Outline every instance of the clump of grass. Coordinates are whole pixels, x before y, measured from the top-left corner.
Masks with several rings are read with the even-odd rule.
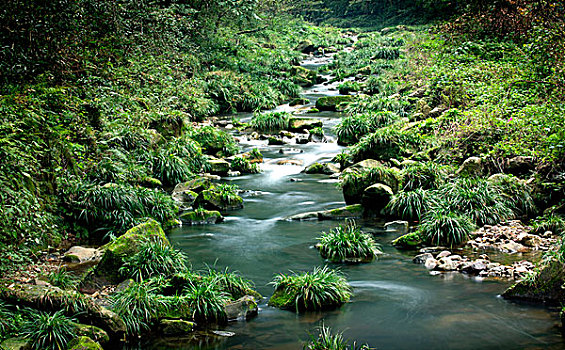
[[[290,113],[284,112],[269,112],[267,113],[255,113],[253,117],[250,122],[251,127],[259,131],[268,132],[273,132],[281,130],[287,128],[289,123]]]
[[[269,301],[270,305],[286,309],[293,309],[297,311],[322,310],[336,307],[348,301],[351,296],[351,289],[346,280],[339,272],[332,270],[329,267],[325,266],[321,268],[317,267],[311,272],[304,272],[299,274],[293,273],[292,275],[278,274],[270,284],[274,286],[275,292]]]
[[[498,174],[489,178],[489,183],[499,187],[502,193],[510,207],[517,215],[527,215],[534,212],[536,209],[534,201],[532,197],[532,189],[523,181],[512,175]]]
[[[539,217],[532,221],[533,231],[537,234],[542,234],[550,230],[554,235],[563,235],[565,232],[565,219],[559,215],[552,213],[550,213]]]
[[[351,145],[356,143],[364,136],[381,128],[392,124],[398,120],[399,116],[392,112],[383,111],[379,112],[370,112],[359,114],[354,114],[344,117],[341,121],[335,128],[338,139],[338,143],[341,145]]]
[[[237,185],[233,184],[228,184],[222,183],[214,186],[213,190],[219,193],[219,194],[223,201],[227,202],[228,204],[231,203],[238,201],[240,197],[239,198],[238,192],[239,188]]]
[[[336,263],[345,262],[368,262],[374,260],[381,251],[378,246],[370,235],[362,232],[359,226],[352,220],[346,223],[330,230],[329,232],[323,232],[321,237],[317,238],[320,242],[318,247],[322,257]]]
[[[438,189],[444,182],[447,174],[444,167],[432,161],[426,162],[419,162],[407,165],[402,170],[404,182],[403,190],[408,191],[418,189]]]
[[[407,220],[420,221],[422,217],[430,207],[434,205],[435,197],[433,192],[419,188],[411,191],[401,191],[395,194],[385,208],[386,212],[391,215]]]
[[[249,162],[249,159],[242,157],[238,156],[236,157],[235,157],[231,163],[231,168],[235,171],[239,171],[243,173],[253,174],[261,172],[261,170],[258,165],[258,164]]]
[[[361,84],[355,81],[345,81],[345,82],[339,85],[338,87],[339,93],[343,95],[347,95],[352,92],[356,92],[360,91],[362,87]]]
[[[422,142],[419,136],[406,132],[400,131],[399,127],[390,126],[381,128],[372,133],[365,135],[358,143],[351,147],[350,153],[355,162],[365,159],[373,159],[387,161],[391,158],[401,158],[409,149],[416,148]]]
[[[216,155],[221,157],[235,155],[239,150],[236,142],[232,135],[224,131],[218,129],[212,126],[203,126],[201,127],[192,129],[189,133],[189,137],[199,143],[206,154]]]
[[[221,323],[226,321],[225,306],[230,299],[228,295],[223,290],[222,292],[221,280],[213,277],[202,282],[193,283],[189,283],[183,291],[183,294],[186,299],[187,306],[192,312],[192,317],[198,322],[219,322]]]
[[[169,243],[161,240],[148,240],[142,244],[138,252],[129,258],[120,269],[119,272],[124,276],[139,282],[155,276],[168,276],[186,270],[187,266],[187,258],[185,254],[171,246]]]
[[[49,313],[41,311],[30,311],[29,319],[23,325],[23,333],[25,337],[30,339],[32,343],[32,348],[39,350],[48,349],[59,350],[66,349],[67,343],[71,340],[76,337],[76,328],[74,324],[75,320],[64,315],[63,309],[53,313]]]
[[[315,336],[310,334],[310,341],[304,344],[303,349],[306,350],[369,350],[370,348],[366,343],[358,347],[355,342],[350,346],[349,346],[347,341],[344,338],[342,332],[333,333],[330,327],[326,327],[323,323],[318,329],[318,334]]]
[[[229,296],[234,300],[236,300],[246,295],[255,294],[257,293],[253,291],[253,286],[252,282],[240,276],[238,272],[229,271],[228,266],[224,270],[218,271],[208,266],[206,281],[210,281],[216,284],[222,292]]]
[[[393,191],[397,191],[399,182],[400,174],[395,170],[382,165],[378,165],[361,171],[356,171],[348,172],[344,175],[340,184],[347,202],[348,201],[361,199],[359,197],[364,189],[376,183],[383,183],[390,187]]]
[[[416,232],[426,242],[433,245],[445,245],[451,247],[457,246],[467,241],[469,235],[476,227],[470,217],[460,214],[439,209],[434,210],[430,210],[424,217]]]
[[[65,267],[60,267],[60,268],[52,272],[48,276],[48,281],[51,285],[59,287],[63,289],[68,289],[73,288],[76,283],[76,279],[72,276],[70,272],[67,271]]]

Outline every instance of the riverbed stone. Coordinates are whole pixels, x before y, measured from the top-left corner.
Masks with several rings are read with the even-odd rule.
[[[418,234],[414,233],[410,233],[403,235],[392,241],[392,245],[398,248],[403,249],[416,249],[420,247],[423,243],[423,242],[421,238]]]
[[[316,102],[316,108],[321,111],[336,111],[340,109],[340,105],[350,102],[355,98],[349,94],[345,96],[326,96],[319,98]]]
[[[236,196],[228,199],[223,197],[218,189],[213,187],[208,190],[206,190],[200,193],[194,203],[194,207],[200,207],[204,208],[208,210],[217,211],[227,211],[239,209],[243,208],[243,200],[240,196]]]
[[[185,335],[192,332],[196,325],[194,322],[182,320],[183,319],[163,319],[159,321],[159,324],[162,334],[166,336],[180,336]]]
[[[405,234],[408,233],[409,229],[409,223],[406,221],[402,220],[398,220],[396,221],[388,222],[384,224],[384,229],[389,232],[396,232],[401,234]]]
[[[310,174],[321,174],[330,175],[335,174],[340,172],[339,165],[336,163],[323,163],[315,162],[307,167],[304,171],[305,173]]]
[[[308,98],[298,97],[300,98],[296,98],[292,99],[289,103],[289,106],[292,106],[305,105],[311,102],[310,101]]]
[[[192,211],[181,214],[180,219],[183,224],[193,225],[214,224],[221,222],[225,219],[224,218],[219,211],[203,210],[196,211]]]
[[[323,211],[318,212],[318,218],[321,220],[333,220],[354,219],[358,219],[363,217],[364,210],[362,204],[356,204],[334,209]]]
[[[84,336],[88,337],[96,342],[100,343],[102,345],[109,343],[110,339],[108,333],[102,329],[98,327],[91,325],[77,323],[73,323],[75,330],[77,336]]]
[[[92,339],[86,336],[79,336],[70,341],[67,345],[67,350],[103,350],[102,346],[99,343]]]
[[[291,73],[293,77],[294,82],[303,87],[310,87],[317,83],[318,75],[316,71],[307,69],[307,68],[299,66],[293,66],[291,69]]]
[[[457,270],[459,266],[458,262],[451,259],[451,257],[443,257],[438,260],[438,265],[436,269],[444,271],[455,271]]]
[[[236,302],[229,303],[225,306],[225,310],[226,314],[228,320],[248,319],[257,315],[258,313],[258,306],[256,301],[254,297],[247,295],[235,301]]]
[[[191,180],[177,184],[173,190],[173,194],[178,193],[182,193],[188,191],[199,193],[210,188],[212,185],[210,178],[204,177],[198,177]]]
[[[79,263],[91,262],[100,260],[102,256],[102,252],[98,249],[94,248],[87,248],[80,246],[72,246],[68,251],[64,253],[64,260]]]
[[[413,262],[417,264],[425,264],[428,259],[432,259],[434,258],[432,254],[430,253],[423,253],[425,254],[420,254],[416,256],[413,258]]]
[[[392,189],[388,186],[384,184],[380,183],[376,183],[366,188],[363,192],[362,200],[362,204],[366,209],[370,209],[377,212],[381,211],[390,201],[394,193]]]
[[[429,270],[433,270],[438,266],[439,262],[434,258],[430,258],[425,261],[424,266]]]
[[[138,252],[141,245],[150,240],[157,240],[166,244],[170,244],[161,226],[157,221],[151,219],[146,222],[130,229],[126,233],[100,248],[104,253],[100,262],[96,267],[95,272],[96,276],[101,277],[112,283],[117,284],[123,280],[119,270],[125,262],[127,258],[132,256]]]
[[[440,252],[436,257],[438,259],[440,259],[444,257],[447,257],[453,254],[451,252],[447,250],[444,250]]]
[[[322,127],[322,121],[318,119],[311,118],[291,117],[289,120],[289,130],[293,132],[303,132],[303,130],[309,130],[313,129],[317,127]]]
[[[210,169],[210,173],[222,176],[226,176],[230,170],[231,168],[231,164],[227,161],[223,159],[209,159],[208,162]]]
[[[395,172],[375,172],[371,175],[368,174],[372,168],[382,167],[381,163],[372,159],[366,159],[347,168],[342,173],[343,178],[342,187],[344,199],[347,204],[361,203],[364,192],[366,188],[376,183],[380,183],[389,187],[394,192],[398,191],[399,179],[395,174]],[[355,176],[346,176],[349,174],[355,174]]]
[[[0,349],[11,350],[31,350],[32,348],[32,343],[30,339],[25,338],[21,337],[16,337],[18,338],[10,338],[3,341],[0,345]]]
[[[190,207],[194,202],[198,195],[199,194],[195,192],[190,190],[186,190],[184,191],[173,191],[172,195],[171,195],[174,201],[176,202],[181,206]]]
[[[318,212],[305,212],[307,213],[302,213],[290,216],[289,218],[288,216],[288,220],[303,221],[307,221],[318,220]]]

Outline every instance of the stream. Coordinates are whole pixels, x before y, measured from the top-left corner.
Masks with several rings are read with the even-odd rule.
[[[194,270],[202,269],[209,265],[221,269],[228,267],[254,282],[257,290],[263,295],[258,316],[247,321],[230,322],[222,331],[235,333],[231,336],[199,337],[192,339],[152,339],[140,345],[144,349],[302,349],[303,344],[322,322],[336,331],[342,331],[345,338],[382,349],[564,349],[564,343],[558,329],[557,311],[538,306],[508,302],[498,296],[512,283],[505,280],[482,280],[458,273],[433,276],[421,265],[411,262],[415,253],[399,251],[389,244],[398,235],[382,230],[383,221],[359,221],[363,229],[373,234],[385,253],[377,260],[369,264],[329,266],[341,268],[355,291],[351,301],[337,310],[299,314],[266,306],[273,289],[269,284],[275,274],[282,272],[311,270],[326,263],[313,247],[318,236],[339,223],[334,221],[287,221],[286,217],[299,213],[336,208],[344,205],[343,198],[335,180],[326,175],[308,175],[300,172],[308,165],[316,161],[328,161],[343,149],[334,142],[299,145],[267,146],[267,141],[248,141],[243,137],[241,145],[243,152],[257,147],[263,155],[262,173],[223,179],[249,191],[243,194],[245,209],[228,213],[224,224],[180,227],[169,232],[171,242],[188,255]],[[334,136],[332,129],[339,121],[340,113],[322,112],[306,116],[323,119],[325,135]],[[331,86],[315,85],[302,93],[313,104],[319,96],[339,94]],[[305,165],[278,165],[276,161],[289,158],[302,160]],[[324,59],[305,61],[302,66],[311,69],[328,62]],[[252,117],[248,114],[239,114],[244,122]],[[276,110],[290,110],[287,104]]]

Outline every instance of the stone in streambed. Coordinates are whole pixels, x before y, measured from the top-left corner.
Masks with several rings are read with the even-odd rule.
[[[196,325],[194,322],[186,321],[182,320],[162,319],[159,323],[160,328],[163,335],[168,336],[180,336],[185,335],[192,332]]]
[[[316,102],[316,108],[321,111],[336,111],[340,109],[340,105],[345,104],[352,101],[354,97],[350,95],[346,95],[344,96],[326,96],[319,98]]]
[[[70,341],[67,345],[67,350],[103,350],[102,346],[98,343],[92,339],[86,336],[80,336]]]
[[[217,211],[227,211],[239,209],[243,208],[243,199],[239,196],[227,198],[224,198],[220,192],[220,191],[213,187],[211,189],[201,192],[198,196],[194,203],[194,207],[200,207],[204,208],[208,210]]]
[[[99,343],[103,345],[109,343],[110,339],[107,332],[100,328],[95,326],[77,323],[72,323],[75,328],[75,332],[77,336],[83,336],[88,337],[94,341]]]
[[[221,159],[210,159],[209,158],[208,163],[210,167],[210,173],[222,176],[226,176],[230,170],[231,168],[231,164],[225,160]]]
[[[102,256],[102,252],[98,249],[94,248],[87,248],[79,246],[72,246],[68,251],[64,253],[64,260],[72,262],[82,263],[96,261],[100,260]]]
[[[224,219],[219,211],[200,210],[188,212],[181,214],[180,219],[183,224],[194,225],[211,224],[215,224],[223,221]]]
[[[289,130],[295,132],[302,132],[305,130],[309,130],[313,129],[317,127],[322,127],[322,121],[318,119],[309,118],[291,117],[289,120]]]
[[[410,233],[403,235],[392,241],[392,245],[396,247],[396,248],[405,249],[416,249],[421,246],[423,242],[419,235],[415,233]]]
[[[330,175],[335,174],[340,172],[339,165],[335,163],[321,163],[317,162],[308,166],[304,171],[307,174],[321,174]]]
[[[390,201],[394,193],[392,189],[388,186],[379,182],[368,187],[363,191],[362,202],[363,206],[376,212],[380,212]]]
[[[425,254],[420,254],[416,256],[413,258],[413,262],[417,264],[425,264],[425,263],[428,259],[432,259],[434,258],[432,254],[430,253],[423,253]]]
[[[225,306],[225,310],[226,314],[228,320],[248,319],[257,315],[258,313],[258,305],[253,296],[246,295],[234,302],[230,303]]]
[[[213,185],[209,178],[205,177],[198,177],[189,181],[177,184],[173,190],[173,194],[178,193],[182,193],[188,191],[199,193],[210,188]]]
[[[333,220],[354,219],[358,219],[363,217],[364,210],[361,204],[354,204],[356,205],[351,205],[334,209],[323,211],[318,212],[318,220]]]
[[[31,350],[32,348],[32,343],[30,339],[28,339],[21,337],[17,337],[19,338],[10,338],[3,341],[0,345],[0,349],[11,350]]]
[[[394,221],[385,223],[384,227],[387,232],[396,232],[403,235],[404,234],[408,233],[409,229],[409,224],[407,221],[401,220],[396,220],[398,221]]]

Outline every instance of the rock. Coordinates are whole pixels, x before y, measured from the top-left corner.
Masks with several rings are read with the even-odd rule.
[[[342,188],[345,201],[348,204],[360,203],[366,188],[376,183],[380,183],[390,187],[394,194],[398,189],[399,179],[394,172],[382,171],[378,171],[370,172],[374,168],[381,168],[383,167],[381,163],[375,160],[368,159],[357,163],[345,169],[342,173],[344,179],[342,183]],[[357,176],[346,176],[349,174],[357,174]]]
[[[430,253],[423,253],[425,254],[420,254],[416,256],[413,258],[413,262],[416,264],[425,264],[428,259],[433,259],[433,255]]]
[[[352,101],[355,97],[348,95],[346,96],[326,96],[319,98],[316,102],[316,108],[321,111],[337,111],[340,104],[344,104]]]
[[[404,235],[403,235],[392,241],[392,244],[396,247],[402,249],[416,249],[424,243],[417,233],[409,233]]]
[[[81,336],[88,337],[96,342],[100,343],[102,345],[109,343],[110,339],[108,333],[102,329],[98,327],[84,324],[74,323],[76,335]]]
[[[294,98],[289,102],[289,106],[305,105],[311,102],[310,101],[310,100],[306,98]]]
[[[320,111],[320,110],[314,107],[311,108],[306,111],[306,113],[312,114],[319,113]]]
[[[181,214],[180,219],[184,224],[192,225],[211,224],[215,224],[223,221],[224,217],[220,213],[219,211],[200,210],[188,212]]]
[[[439,263],[436,259],[432,258],[431,259],[427,259],[424,264],[425,268],[429,270],[435,270]]]
[[[412,92],[408,95],[408,97],[413,98],[420,98],[424,97],[427,89],[424,87],[420,88],[418,88],[418,89]]]
[[[137,183],[143,187],[151,188],[155,188],[162,187],[162,182],[159,180],[155,178],[151,177],[144,177]]]
[[[163,335],[168,336],[180,336],[188,334],[186,333],[191,333],[194,329],[196,325],[194,322],[187,321],[181,320],[162,319],[159,323],[160,328]]]
[[[459,169],[457,170],[456,175],[463,176],[480,176],[482,172],[482,162],[481,158],[477,157],[469,157],[469,158],[465,160]]]
[[[400,220],[396,220],[398,221],[394,221],[385,223],[384,227],[386,231],[393,232],[397,232],[403,235],[404,234],[408,233],[409,227],[409,223],[406,221]]]
[[[72,246],[68,251],[64,253],[64,260],[74,262],[82,263],[96,261],[100,260],[102,256],[102,252],[98,249],[94,248],[87,248],[79,246]]]
[[[318,220],[318,212],[308,212],[304,213],[298,214],[288,217],[287,219],[290,220],[301,221]]]
[[[298,159],[282,159],[284,160],[280,160],[275,164],[282,165],[286,165],[301,166],[303,165],[303,161]]]
[[[528,248],[521,244],[516,242],[510,241],[508,242],[503,244],[499,246],[499,249],[503,252],[511,254],[521,252],[527,252]]]
[[[354,204],[356,205],[351,205],[343,207],[325,211],[318,212],[318,216],[319,220],[336,220],[351,219],[355,219],[362,218],[364,210],[361,204]]]
[[[76,300],[81,300],[81,310],[71,310],[70,313],[75,314],[79,321],[86,323],[92,324],[106,331],[111,339],[120,339],[125,334],[126,328],[124,321],[115,313],[95,303],[93,299],[85,296],[75,291],[65,291],[57,287],[51,286],[42,286],[26,284],[12,284],[8,286],[6,285],[0,285],[0,299],[15,305],[25,306],[44,311],[54,311],[71,308],[73,304]]]
[[[449,257],[444,257],[440,259],[439,258],[438,263],[436,269],[444,271],[456,271],[458,268],[459,264],[455,261],[453,260]]]
[[[218,189],[214,187],[210,189],[200,193],[195,201],[194,206],[204,208],[208,210],[217,211],[227,211],[239,209],[243,208],[243,199],[239,196],[232,197],[228,198],[224,198]]]
[[[302,87],[310,87],[317,83],[318,75],[316,71],[312,70],[299,66],[295,66],[291,68],[291,73],[293,76],[295,84],[296,83]]]
[[[176,193],[182,193],[188,191],[199,193],[210,188],[212,184],[209,178],[205,177],[198,177],[186,182],[180,183],[176,185],[173,191],[173,195]]]
[[[339,165],[335,163],[321,163],[317,162],[308,166],[304,171],[305,173],[310,174],[320,174],[331,175],[340,172]]]
[[[210,332],[213,334],[222,337],[231,337],[235,336],[235,334],[234,332],[222,331],[214,330]]]
[[[372,72],[371,67],[372,66],[368,65],[363,67],[359,69],[358,68],[357,74],[359,74],[363,76],[371,75]]]
[[[531,247],[537,249],[541,246],[542,246],[543,242],[542,238],[539,236],[531,234],[526,234],[528,235],[523,236],[519,243],[520,243],[528,247]]]
[[[310,40],[303,40],[296,46],[295,51],[298,51],[302,53],[308,54],[312,53],[316,51],[316,48]]]
[[[365,189],[363,193],[362,200],[363,207],[367,209],[371,209],[379,213],[389,202],[394,194],[393,190],[388,186],[384,184],[378,183],[370,186]]]
[[[297,136],[295,140],[296,144],[306,144],[310,142],[310,140],[308,136]]]
[[[208,163],[210,167],[210,173],[222,176],[226,176],[230,170],[232,168],[231,167],[230,163],[225,160],[221,159],[210,159],[209,158]]]
[[[464,271],[473,274],[478,274],[483,271],[488,269],[489,260],[479,259],[474,261],[473,261],[466,264],[462,269]]]
[[[450,251],[444,250],[445,251],[441,251],[436,257],[437,259],[441,259],[441,258],[450,256],[452,253]]]
[[[124,280],[118,271],[128,257],[132,256],[138,252],[141,245],[148,240],[159,240],[166,244],[170,244],[161,226],[157,221],[151,219],[146,222],[135,227],[129,230],[124,234],[113,241],[99,248],[105,252],[100,262],[95,269],[95,275],[103,278],[112,283],[116,284]]]
[[[308,118],[291,117],[289,120],[289,130],[295,132],[303,132],[303,130],[311,130],[317,127],[322,127],[322,121],[318,119]]]
[[[528,156],[517,156],[508,160],[505,169],[509,173],[516,175],[524,175],[530,172],[535,169],[536,165],[534,157]]]
[[[244,296],[236,301],[228,304],[225,307],[226,315],[229,320],[248,319],[258,314],[258,306],[253,296]]]
[[[67,345],[67,350],[103,350],[102,346],[98,343],[92,339],[86,336],[80,336],[70,341]]]
[[[442,115],[444,112],[448,110],[448,107],[444,105],[439,105],[431,110],[428,115],[428,117],[432,118],[436,118]]]
[[[282,145],[286,144],[286,143],[282,138],[273,136],[269,136],[271,137],[268,137],[268,145]]]
[[[32,344],[31,340],[21,337],[17,337],[19,338],[10,338],[3,341],[0,345],[0,349],[11,350],[31,350],[32,348]]]

